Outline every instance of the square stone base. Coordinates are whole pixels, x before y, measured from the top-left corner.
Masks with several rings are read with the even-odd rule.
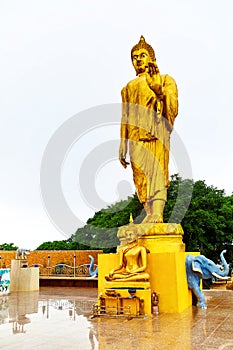
[[[39,268],[37,267],[22,267],[27,265],[25,260],[21,260],[17,259],[19,260],[12,260],[11,263],[11,269],[10,273],[11,279],[11,284],[10,289],[12,292],[19,291],[38,291],[39,289]]]

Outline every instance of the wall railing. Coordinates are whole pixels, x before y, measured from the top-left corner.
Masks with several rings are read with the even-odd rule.
[[[53,266],[44,266],[40,264],[34,264],[28,267],[38,267],[40,276],[61,277],[90,277],[90,264],[83,264],[76,266],[72,266],[64,263],[60,263]],[[98,265],[94,264],[93,269],[93,271],[95,271]]]

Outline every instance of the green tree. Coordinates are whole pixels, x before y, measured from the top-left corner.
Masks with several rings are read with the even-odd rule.
[[[115,252],[118,244],[119,246],[119,241],[117,237],[117,231],[120,226],[128,225],[130,218],[130,214],[132,214],[134,219],[135,219],[135,223],[140,222],[143,216],[142,211],[142,206],[139,201],[137,195],[135,195],[110,206],[109,207],[98,212],[91,218],[87,222],[87,224],[83,227],[78,229],[75,234],[71,236],[71,239],[81,244],[88,245],[92,249],[102,249],[106,252]]]
[[[0,244],[0,250],[10,251],[14,251],[18,249],[18,246],[14,246],[16,245],[13,243],[2,243],[4,244]]]
[[[36,250],[84,250],[89,249],[89,246],[83,245],[69,238],[70,239],[58,241],[48,241],[43,243],[36,248]]]
[[[164,222],[171,222],[180,223],[187,211],[189,207],[192,198],[193,192],[194,183],[192,179],[187,179],[181,180],[183,179],[176,174],[171,176],[170,187],[169,185],[167,196],[167,200],[164,211]]]
[[[212,186],[207,186],[204,181],[197,181],[194,185],[192,199],[188,210],[182,222],[185,231],[184,240],[186,244],[186,249],[190,251],[197,249],[201,251],[205,255],[214,259],[216,259],[222,249],[224,249],[224,245],[233,243],[233,232],[232,228],[233,222],[233,208],[228,205],[230,198],[226,196],[223,190],[219,190]]]
[[[43,243],[35,249],[38,250],[67,250],[68,246],[66,240],[62,240],[60,241],[48,241]]]
[[[220,252],[224,249],[227,249],[227,257],[229,261],[233,261],[233,196],[226,196],[224,190],[220,190],[213,186],[209,186],[203,181],[183,180],[177,174],[172,177],[171,185],[168,191],[168,200],[165,207],[164,217],[166,222],[172,216],[176,216],[178,220],[172,221],[179,222],[179,216],[183,209],[188,205],[186,213],[181,222],[184,232],[183,240],[186,245],[186,251],[199,251],[211,259],[216,261],[219,257]],[[192,189],[192,196],[189,206],[188,204],[189,200],[187,195]],[[175,213],[173,212],[176,205]]]
[[[183,179],[176,174],[171,177],[171,182],[168,191],[168,198],[165,206],[164,215],[164,222],[172,222],[181,223],[184,231],[184,235],[183,240],[186,245],[186,251],[198,251],[215,261],[219,258],[220,250],[227,249],[227,256],[228,261],[233,261],[233,195],[226,196],[224,190],[220,190],[215,187],[206,185],[205,181],[200,180],[195,182],[189,179]],[[131,212],[136,224],[141,222],[145,215],[143,208],[136,194],[112,205],[95,213],[94,217],[89,219],[84,227],[78,228],[76,232],[67,240],[61,241],[45,242],[36,249],[102,249],[106,252],[115,252],[119,241],[117,237],[117,233],[118,227],[128,225]]]

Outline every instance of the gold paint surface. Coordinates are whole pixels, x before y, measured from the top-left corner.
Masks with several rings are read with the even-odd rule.
[[[136,236],[133,231],[129,233],[129,240],[126,245],[119,249],[119,263],[115,268],[111,269],[109,273],[104,276],[107,281],[117,281],[121,282],[136,281],[149,281],[149,274],[145,272],[147,265],[147,251],[145,247],[139,245],[136,240]]]
[[[153,48],[141,37],[139,43],[132,48],[131,55],[132,61],[137,77],[129,82],[122,90],[122,109],[121,132],[121,140],[119,152],[119,159],[124,169],[130,163],[126,161],[126,155],[129,147],[130,160],[133,173],[133,177],[139,200],[143,204],[147,215],[143,222],[163,222],[163,213],[164,207],[167,197],[167,188],[169,185],[169,178],[168,169],[170,145],[170,136],[174,123],[175,118],[178,113],[178,93],[176,83],[174,79],[168,75],[161,75],[158,68]]]

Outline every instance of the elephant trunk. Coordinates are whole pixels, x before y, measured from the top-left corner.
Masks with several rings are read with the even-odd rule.
[[[220,258],[224,268],[224,275],[227,276],[229,272],[229,263],[228,265],[225,259],[224,254],[225,252],[226,254],[226,250],[223,250],[220,255]]]
[[[96,277],[98,273],[98,269],[97,267],[94,271],[94,260],[93,256],[89,255],[89,257],[91,260],[89,269],[89,273],[91,277]]]
[[[218,268],[218,272],[214,272],[213,275],[218,278],[222,279],[226,278],[227,274],[228,276],[229,270],[229,266],[226,261],[224,257],[224,253],[226,253],[226,250],[223,250],[220,255],[220,257],[222,264],[224,268],[224,270],[223,271],[219,269]]]

